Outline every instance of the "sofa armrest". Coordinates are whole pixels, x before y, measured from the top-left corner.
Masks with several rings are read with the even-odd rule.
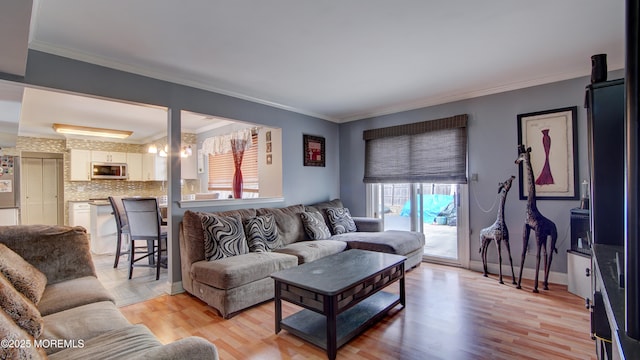
[[[202,359],[207,359],[218,360],[219,358],[218,352],[215,345],[201,337],[192,336],[190,337],[184,338],[162,346],[151,349],[131,359],[140,360],[169,360]]]
[[[353,217],[353,219],[359,232],[379,232],[384,230],[383,220],[378,218],[362,217]]]
[[[96,276],[95,268],[91,257],[89,239],[85,229],[81,227],[73,227],[57,225],[20,225],[16,226],[0,226],[0,241],[18,254],[28,262],[46,275],[49,284],[87,276]]]

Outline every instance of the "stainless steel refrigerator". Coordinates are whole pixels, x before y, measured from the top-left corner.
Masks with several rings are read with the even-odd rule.
[[[20,193],[19,190],[20,185],[19,170],[20,159],[18,156],[2,155],[0,158],[0,225],[15,225],[19,224]]]

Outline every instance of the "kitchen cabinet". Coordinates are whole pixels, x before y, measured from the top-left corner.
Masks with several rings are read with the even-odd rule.
[[[19,224],[19,220],[18,209],[16,208],[8,208],[4,209],[0,209],[0,226],[18,225]]]
[[[148,153],[150,154],[143,154],[142,161],[143,181],[166,181],[167,177],[167,158],[159,156],[156,154]]]
[[[127,153],[121,152],[99,151],[91,151],[91,161],[96,162],[105,162],[122,163],[126,163],[127,159]]]
[[[90,176],[91,150],[70,149],[70,181],[89,181],[91,180]]]
[[[69,226],[81,226],[85,228],[90,235],[91,231],[90,210],[90,202],[74,201],[69,201],[68,209],[69,217]]]
[[[193,154],[185,157],[181,157],[181,179],[197,179],[197,157]]]
[[[143,177],[143,153],[126,153],[126,160],[128,172],[128,181],[140,181],[144,180]]]

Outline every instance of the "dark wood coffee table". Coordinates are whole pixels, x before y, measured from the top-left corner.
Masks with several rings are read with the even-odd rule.
[[[405,306],[404,256],[362,250],[352,249],[305,264],[270,274],[275,281],[275,334],[284,329],[297,336],[326,350],[329,359],[335,359],[337,349],[359,334],[386,315],[389,310],[399,304]],[[282,320],[282,300],[298,305],[304,309]],[[393,294],[381,290],[399,279],[399,294]]]

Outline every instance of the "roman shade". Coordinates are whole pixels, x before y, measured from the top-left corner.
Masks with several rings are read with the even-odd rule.
[[[466,183],[467,133],[466,127],[468,115],[464,114],[446,118],[396,126],[367,130],[362,133],[365,141],[365,168],[364,183],[416,183],[420,182],[443,183]]]

